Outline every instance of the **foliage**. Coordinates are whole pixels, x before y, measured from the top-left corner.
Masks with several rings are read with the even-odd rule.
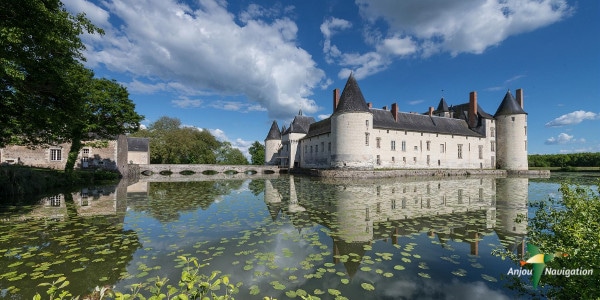
[[[218,150],[217,155],[217,163],[227,165],[248,165],[248,161],[241,151],[237,148],[233,148],[230,142],[222,142]]]
[[[174,118],[163,116],[153,123],[149,125],[148,129],[138,131],[130,136],[145,137],[150,138],[150,149],[151,163],[160,164],[220,164],[247,165],[248,161],[240,150],[232,147],[231,143],[227,142],[219,142],[207,129],[201,130],[195,128],[182,126],[181,122],[178,118]]]
[[[560,167],[566,169],[570,167],[600,167],[600,153],[571,153],[569,154],[533,154],[528,156],[529,167]]]
[[[257,141],[256,141],[250,146],[249,151],[251,158],[251,164],[254,165],[264,165],[265,161],[265,149],[264,145]]]
[[[114,290],[109,287],[96,287],[93,294],[88,297],[92,299],[99,299],[108,298],[118,300],[146,299],[150,300],[169,299],[176,300],[199,299],[217,299],[221,300],[230,299],[234,299],[232,295],[236,294],[241,283],[235,284],[231,283],[227,275],[223,275],[219,276],[220,272],[214,271],[208,276],[199,272],[207,264],[199,265],[197,258],[188,258],[184,256],[179,256],[178,259],[182,261],[185,265],[182,271],[180,279],[176,285],[168,284],[168,279],[159,277],[154,280],[152,285],[144,284],[136,284],[131,286],[131,293],[124,293]],[[69,284],[65,277],[61,277],[52,283],[43,283],[39,286],[49,286],[47,293],[50,299],[62,299],[73,295],[65,289]],[[34,296],[34,300],[41,300],[42,296],[38,293]],[[150,297],[144,296],[145,292],[149,292]]]
[[[81,61],[85,59],[81,52],[86,48],[78,36],[84,33],[104,33],[101,29],[96,27],[82,14],[75,16],[68,13],[59,0],[25,0],[23,1],[3,1],[0,5],[0,93],[3,100],[0,104],[0,111],[4,112],[0,120],[0,146],[12,143],[34,145],[52,144],[62,142],[71,142],[71,148],[68,155],[65,170],[71,174],[84,139],[109,138],[137,130],[143,117],[138,115],[125,87],[112,80],[95,78],[92,71],[84,67]]]
[[[14,141],[16,137],[34,144],[43,142],[48,139],[57,138],[63,129],[64,120],[62,112],[64,108],[78,105],[79,99],[72,97],[73,85],[73,71],[81,66],[80,60],[84,60],[82,53],[84,45],[78,36],[83,33],[102,33],[102,30],[96,27],[83,15],[73,16],[65,10],[60,0],[25,0],[21,1],[0,1],[0,92],[1,96],[0,109],[2,113],[0,120],[0,147]]]
[[[580,269],[584,270],[595,269],[600,265],[600,257],[598,253],[600,249],[600,181],[596,181],[595,188],[576,186],[571,186],[567,183],[562,183],[559,190],[563,196],[529,204],[536,210],[533,218],[528,220],[528,242],[539,247],[542,253],[551,253],[560,252],[567,253],[568,257],[553,260],[547,264],[546,268],[561,269]],[[572,299],[576,295],[583,299],[600,298],[600,278],[596,273],[591,276],[571,276],[567,279],[563,276],[542,276],[540,284],[545,288],[532,291],[524,287],[525,282],[517,281],[513,287],[523,292],[539,296],[560,299]],[[520,259],[512,253],[500,253],[499,255],[511,257],[514,261]],[[521,216],[517,221],[526,219]]]

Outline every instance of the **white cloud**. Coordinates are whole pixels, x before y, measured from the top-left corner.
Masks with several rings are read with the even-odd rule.
[[[585,120],[596,120],[600,119],[600,115],[596,113],[592,112],[587,112],[582,110],[578,110],[561,116],[545,124],[546,127],[556,127],[568,125],[573,125],[578,124]]]
[[[238,149],[243,153],[246,158],[250,159],[250,155],[248,150],[254,141],[250,141],[244,140],[240,138],[236,138],[235,140],[230,139],[227,135],[223,130],[216,128],[218,129],[209,129],[209,132],[218,140],[222,142],[227,142],[231,143],[232,147]]]
[[[178,99],[171,100],[171,103],[180,108],[187,108],[200,107],[203,102],[202,100],[197,100],[189,99],[186,97],[180,97],[182,98]]]
[[[332,28],[335,23],[328,20],[321,25],[321,30],[324,36],[324,50],[330,64],[334,60],[344,68],[338,75],[341,79],[349,70],[353,70],[357,79],[363,78],[386,69],[395,59],[418,55],[425,57],[438,53],[447,52],[454,56],[463,53],[480,54],[490,47],[497,45],[509,37],[523,33],[532,31],[559,21],[571,15],[574,9],[567,5],[566,0],[542,0],[536,1],[506,0],[502,1],[490,0],[439,1],[435,0],[355,0],[361,15],[369,24],[365,26],[363,38],[366,44],[374,46],[374,50],[364,53],[345,53],[332,43]],[[374,25],[380,21],[388,25],[387,32],[383,32]]]
[[[313,88],[320,87],[325,78],[324,70],[319,69],[309,53],[296,44],[297,25],[288,18],[280,15],[274,10],[252,5],[239,16],[240,24],[236,23],[236,16],[229,12],[224,1],[211,0],[197,1],[194,8],[175,0],[142,0],[122,1],[110,0],[101,2],[101,7],[82,0],[72,0],[67,3],[68,10],[75,12],[110,11],[110,18],[118,21],[121,26],[107,27],[105,36],[84,37],[88,49],[85,54],[88,60],[87,65],[92,68],[102,64],[111,71],[128,74],[140,82],[153,82],[149,84],[132,84],[141,90],[145,89],[153,90],[176,89],[181,95],[211,93],[222,96],[244,95],[252,102],[267,110],[272,118],[289,118],[291,108],[301,107],[307,114],[318,111],[318,105],[311,98]],[[290,7],[281,8],[280,14],[290,12]],[[269,20],[259,19],[268,15]]]
[[[420,104],[424,102],[424,100],[412,100],[414,101],[409,101],[408,104],[411,105],[415,105]]]
[[[254,111],[266,111],[266,109],[260,105],[257,104],[247,103],[236,101],[227,101],[219,100],[211,102],[208,106],[213,108],[231,111],[247,112]]]
[[[323,120],[328,118],[332,115],[330,114],[321,114],[317,116],[318,120]]]
[[[545,142],[545,144],[550,145],[558,144],[577,143],[585,143],[585,139],[583,138],[579,139],[575,139],[573,135],[570,135],[566,133],[561,133],[556,137],[552,137],[548,138]]]

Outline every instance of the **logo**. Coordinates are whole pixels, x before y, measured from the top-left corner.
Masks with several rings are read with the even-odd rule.
[[[556,257],[566,257],[569,255],[567,253],[559,252],[552,254],[547,254],[541,253],[540,249],[536,246],[528,243],[527,246],[527,251],[530,256],[530,258],[525,261],[521,260],[520,262],[521,268],[527,264],[532,264],[533,271],[531,275],[532,275],[532,280],[533,288],[537,288],[538,285],[545,268],[546,264],[551,261]],[[549,272],[552,274],[557,272]]]

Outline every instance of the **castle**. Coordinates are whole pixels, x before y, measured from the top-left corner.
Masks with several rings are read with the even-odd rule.
[[[333,113],[329,118],[316,122],[314,118],[298,114],[287,128],[280,128],[275,120],[265,140],[265,163],[290,168],[325,169],[499,169],[511,171],[528,170],[527,151],[527,114],[523,109],[523,89],[516,90],[516,100],[508,90],[494,115],[487,114],[478,104],[476,92],[471,92],[467,103],[449,107],[443,97],[436,108],[430,107],[428,112],[423,114],[400,112],[396,102],[389,108],[376,109],[366,102],[356,80],[351,73],[340,96],[338,88],[333,91]]]

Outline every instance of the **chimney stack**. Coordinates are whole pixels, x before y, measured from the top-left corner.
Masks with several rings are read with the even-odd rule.
[[[468,118],[468,126],[472,128],[477,126],[477,120],[478,122],[477,113],[478,113],[477,108],[478,107],[477,100],[477,93],[474,91],[470,93],[469,105]]]
[[[397,103],[393,103],[391,106],[391,112],[393,117],[396,123],[397,121],[398,123],[398,105]]]
[[[434,108],[431,106],[429,108],[429,112],[428,113],[430,117],[433,115]]]
[[[516,100],[523,110],[524,105],[523,92],[523,90],[521,89],[517,89],[516,92]]]
[[[372,103],[370,102],[366,103],[368,104],[368,108],[371,109],[372,107]]]
[[[387,106],[383,106],[383,110],[386,110],[387,112]]]
[[[333,109],[334,113],[337,108],[339,101],[340,96],[340,92],[338,88],[337,88],[333,90]]]

